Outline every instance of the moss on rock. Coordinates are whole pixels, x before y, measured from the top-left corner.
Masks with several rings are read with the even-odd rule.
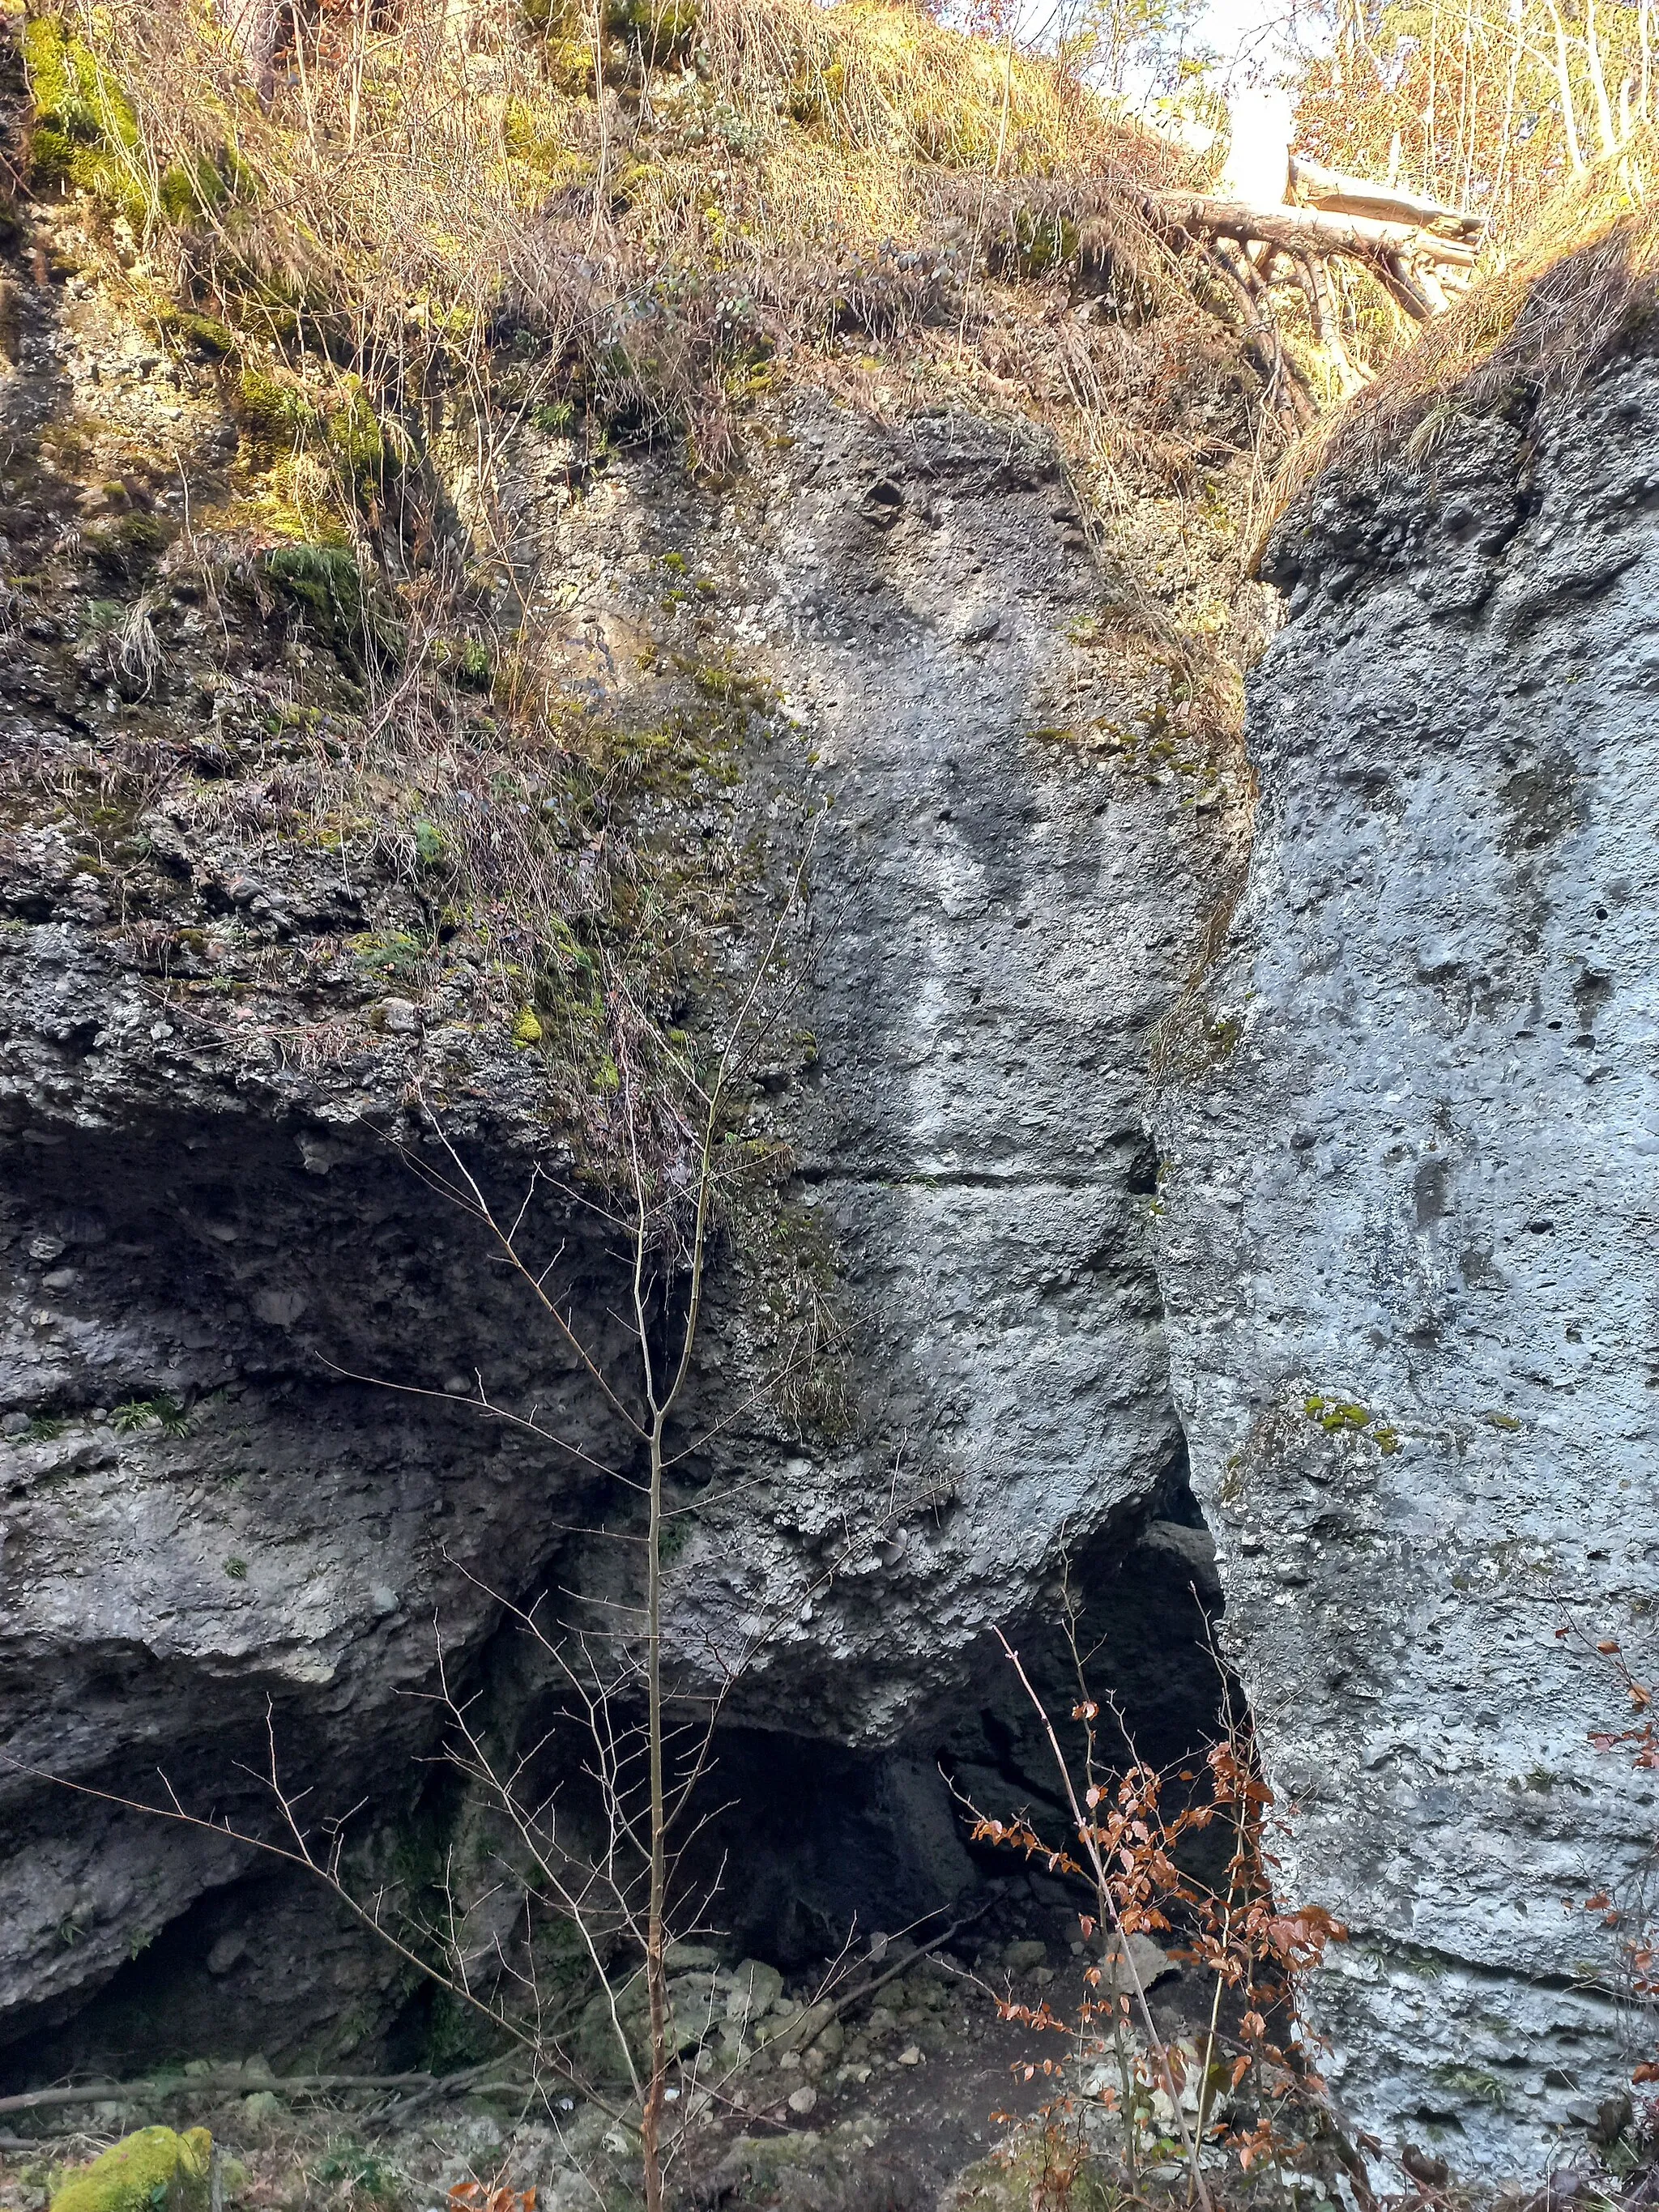
[[[316,629],[349,671],[361,674],[369,652],[394,663],[400,657],[403,643],[394,610],[365,578],[355,557],[346,550],[322,544],[294,544],[270,548],[262,558],[261,572],[285,599],[307,616]]]
[[[211,2138],[207,2130],[198,2127],[184,2134],[160,2125],[147,2127],[123,2139],[87,2166],[69,2174],[51,2198],[52,2212],[202,2212],[208,2201]]]

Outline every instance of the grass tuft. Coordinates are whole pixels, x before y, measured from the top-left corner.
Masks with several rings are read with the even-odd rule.
[[[1617,344],[1659,309],[1659,128],[1642,125],[1620,149],[1558,191],[1511,253],[1340,412],[1316,425],[1288,459],[1279,478],[1278,514],[1326,470],[1360,476],[1391,459],[1426,465],[1462,416],[1480,416],[1518,401],[1563,401],[1604,362]]]

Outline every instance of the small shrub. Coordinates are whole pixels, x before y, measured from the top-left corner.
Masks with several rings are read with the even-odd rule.
[[[354,941],[353,956],[360,969],[379,980],[406,980],[418,975],[428,957],[428,948],[417,939],[402,932],[368,934]]]
[[[399,2205],[407,2195],[408,2182],[399,2168],[375,2152],[348,2141],[331,2146],[313,2171],[316,2180],[348,2207],[359,2204],[391,2208]]]
[[[1249,1729],[1225,1708],[1225,1732],[1188,1766],[1154,1770],[1134,1753],[1115,1771],[1098,1728],[1102,1710],[1085,1683],[1069,1589],[1063,1619],[1078,1684],[1071,1718],[1082,1740],[1076,1771],[1016,1652],[997,1635],[1047,1734],[1073,1823],[1065,1844],[1046,1843],[1023,1813],[1008,1820],[988,1819],[970,1807],[972,1841],[1001,1847],[1094,1890],[1094,1911],[1079,1915],[1083,1944],[1099,1946],[1083,1978],[1088,1992],[1072,2021],[1010,1996],[998,1999],[1002,2017],[1067,2040],[1076,2055],[1101,2065],[1095,2094],[1118,2119],[1126,2179],[1135,2187],[1142,2160],[1184,2159],[1194,2192],[1208,2212],[1212,2201],[1202,2173],[1205,2152],[1225,2151],[1246,2174],[1260,2161],[1296,2161],[1325,2125],[1324,2084],[1310,2061],[1314,2045],[1298,2026],[1299,1989],[1330,1942],[1345,1941],[1348,1931],[1318,1906],[1286,1909],[1274,1897],[1267,1831],[1274,1797],[1260,1771]],[[1139,1939],[1167,1937],[1180,1925],[1189,1939],[1186,1959],[1212,1981],[1207,2032],[1177,2043],[1158,2034],[1133,1948]],[[1054,2133],[1044,2159],[1075,2150],[1079,2162],[1057,2200],[1069,2203],[1087,2140],[1069,2092],[1041,2110]],[[1221,1880],[1211,1881],[1180,1859],[1182,1840],[1214,1825],[1231,1844]],[[1024,2064],[1024,2079],[1062,2077],[1062,2060]],[[1031,2203],[1054,2197],[1047,2182]],[[1173,1785],[1179,1809],[1165,1803]]]
[[[453,640],[440,640],[433,649],[434,664],[457,686],[483,691],[489,690],[493,677],[493,662],[489,647],[482,640],[468,637]]]

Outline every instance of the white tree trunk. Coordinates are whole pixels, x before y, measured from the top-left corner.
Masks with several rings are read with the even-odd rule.
[[[282,0],[225,0],[225,18],[231,38],[241,58],[246,74],[261,106],[268,106],[274,88],[275,58],[280,25]]]

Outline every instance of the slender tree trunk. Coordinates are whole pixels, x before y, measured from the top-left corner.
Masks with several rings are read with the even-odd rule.
[[[1575,174],[1582,173],[1586,166],[1578,137],[1565,29],[1556,0],[1547,0],[1555,36],[1557,76],[1562,110],[1564,135],[1570,164]]]
[[[1493,224],[1501,222],[1505,201],[1524,30],[1521,0],[1511,0],[1510,15],[1511,40],[1507,60],[1504,111],[1498,139],[1499,155],[1492,195]]]
[[[1595,0],[1587,0],[1586,37],[1588,66],[1603,155],[1611,155],[1616,149],[1618,140],[1603,72],[1596,16]]]
[[[666,1850],[661,1685],[661,1540],[665,1412],[659,1410],[653,1417],[649,1442],[649,1525],[647,1542],[647,1716],[650,1810],[650,1859],[646,1965],[651,2036],[650,2072],[641,2121],[643,2177],[647,2212],[662,2212],[660,2130],[668,2056],[668,2030],[665,1962]]]
[[[597,241],[607,204],[609,187],[609,117],[605,76],[605,45],[604,0],[592,0],[589,24],[594,75],[594,112],[598,127],[598,152],[593,188],[592,211],[589,237],[590,247]]]
[[[226,18],[231,38],[242,60],[246,76],[262,107],[269,105],[274,89],[275,62],[283,0],[228,0]]]
[[[349,103],[348,145],[355,150],[358,139],[366,41],[368,28],[367,9],[363,0],[355,0],[351,10],[351,70]]]

